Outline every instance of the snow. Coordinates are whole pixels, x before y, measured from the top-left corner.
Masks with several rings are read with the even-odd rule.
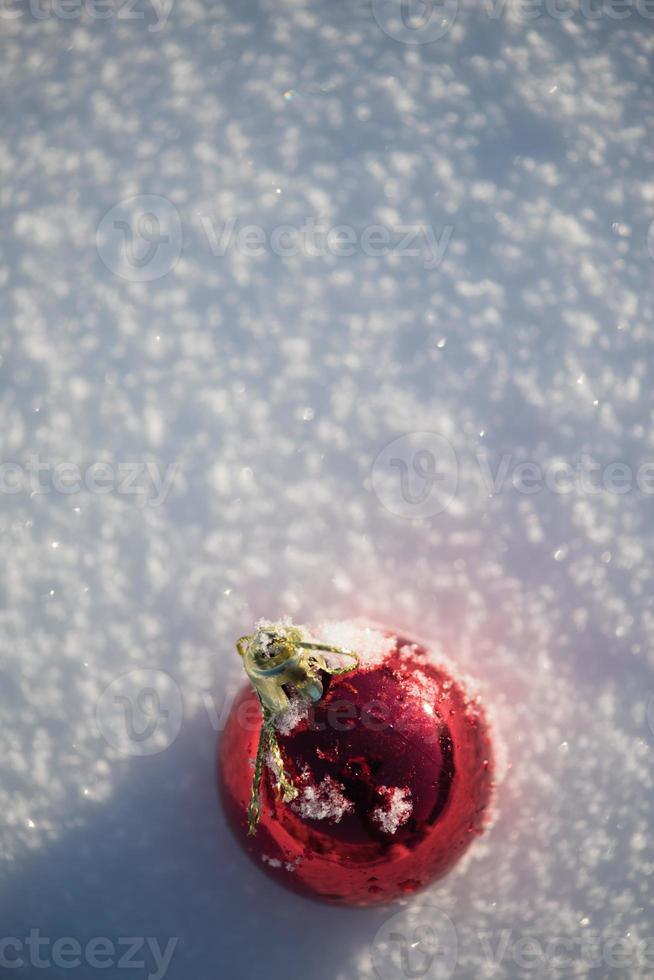
[[[319,783],[309,782],[304,785],[297,799],[290,804],[304,819],[326,820],[332,823],[339,823],[344,814],[354,811],[354,804],[345,795],[345,787],[341,783],[329,776],[325,776]],[[305,777],[310,778],[307,770]]]
[[[308,718],[309,713],[310,703],[308,699],[298,696],[291,696],[289,699],[289,704],[286,709],[275,716],[275,726],[278,732],[283,735],[288,735],[303,721]]]
[[[413,809],[411,798],[411,790],[407,787],[386,787],[380,786],[379,791],[385,799],[384,805],[374,809],[371,814],[372,818],[378,825],[384,833],[392,835],[409,820]]]
[[[364,670],[381,664],[395,647],[395,638],[380,629],[350,620],[322,622],[312,632],[316,639],[332,646],[358,653],[360,667]],[[353,663],[350,658],[327,654],[328,661],[339,666]]]
[[[654,207],[651,69],[654,39],[644,5],[594,5],[600,17],[552,16],[552,4],[444,4],[445,34],[424,44],[398,39],[398,4],[275,0],[246,4],[185,0],[94,18],[83,5],[64,19],[46,1],[44,18],[13,1],[2,12],[0,179],[3,239],[0,249],[0,650],[0,827],[2,936],[25,939],[34,928],[51,939],[131,936],[177,938],[167,980],[266,975],[358,980],[398,975],[400,947],[390,934],[456,936],[456,979],[520,976],[527,939],[538,941],[535,976],[588,976],[589,939],[599,948],[597,975],[651,976],[653,840],[654,654],[652,261]],[[477,682],[506,749],[507,776],[499,791],[497,822],[446,880],[407,901],[400,923],[383,930],[398,909],[327,909],[280,890],[233,846],[215,795],[215,746],[244,672],[233,644],[263,616],[309,622],[368,619],[428,639]],[[143,197],[158,221],[135,222]],[[374,249],[374,225],[388,232],[388,243]],[[90,975],[88,962],[65,976]],[[416,239],[400,248],[408,225]]]

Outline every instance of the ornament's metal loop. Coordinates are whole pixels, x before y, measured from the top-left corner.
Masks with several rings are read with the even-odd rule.
[[[339,668],[329,666],[324,668],[330,675],[337,675],[350,672],[358,666],[360,661],[359,655],[355,652],[347,649],[323,644],[305,642],[300,644],[304,648],[317,650],[325,652],[330,652],[338,655],[352,657],[355,662],[353,666],[344,666]]]
[[[283,760],[275,729],[275,718],[289,706],[289,699],[284,687],[291,688],[299,696],[313,703],[322,698],[323,688],[320,672],[336,676],[355,670],[359,663],[359,655],[353,651],[304,639],[303,631],[298,627],[284,624],[263,623],[252,635],[239,638],[236,643],[237,650],[244,663],[244,667],[261,703],[263,718],[255,762],[250,803],[248,807],[248,834],[255,834],[260,817],[260,789],[267,749],[271,768],[274,774],[278,792],[285,803],[298,796],[298,791],[285,771]],[[322,653],[331,653],[352,658],[355,664],[338,667],[329,664]]]

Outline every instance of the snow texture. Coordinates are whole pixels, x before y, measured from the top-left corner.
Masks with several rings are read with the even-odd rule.
[[[381,794],[385,799],[384,805],[377,808],[371,814],[372,818],[385,833],[392,835],[409,820],[413,809],[410,789],[406,787],[379,787]]]
[[[339,648],[356,652],[359,657],[359,665],[362,670],[381,664],[393,650],[396,644],[394,637],[370,626],[346,620],[338,622],[322,622],[314,631],[315,637],[320,641]],[[329,662],[338,666],[352,664],[351,659],[333,655],[326,655]]]
[[[275,728],[283,735],[289,735],[300,723],[308,718],[310,705],[310,701],[306,698],[298,696],[291,696],[289,699],[289,704],[285,711],[281,712],[275,716]]]
[[[539,5],[461,3],[450,26],[428,43],[407,43],[382,0],[186,1],[91,13],[44,0],[45,17],[12,0],[2,8],[0,168],[0,400],[2,564],[0,568],[0,828],[2,937],[108,937],[177,938],[168,980],[266,977],[341,980],[400,976],[399,947],[384,931],[396,909],[326,909],[279,889],[234,846],[215,796],[215,746],[243,672],[234,644],[261,616],[309,623],[362,617],[426,637],[476,681],[507,749],[508,774],[498,794],[498,821],[447,879],[407,902],[391,934],[411,937],[426,915],[455,927],[455,978],[652,976],[654,863],[654,573],[651,466],[654,455],[652,58],[654,33],[643,2],[612,13],[609,1],[556,17]],[[38,970],[27,961],[13,976],[93,977],[92,968]],[[310,224],[354,229],[355,245],[342,232],[315,248]],[[365,230],[386,228],[393,248],[375,248]],[[587,456],[597,468],[589,480],[576,472]],[[401,250],[406,226],[425,229]],[[586,947],[594,937],[599,959],[591,969]],[[285,225],[303,239],[293,255]],[[631,485],[616,463],[640,472]]]
[[[345,787],[341,783],[326,775],[319,783],[309,782],[303,786],[299,796],[291,805],[303,818],[315,820],[326,820],[332,823],[339,823],[344,814],[353,811],[355,805],[344,794]],[[307,770],[305,777],[310,778]]]

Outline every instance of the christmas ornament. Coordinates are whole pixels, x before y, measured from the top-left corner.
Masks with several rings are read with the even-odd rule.
[[[310,896],[333,902],[362,905],[390,901],[415,891],[449,870],[484,826],[492,793],[493,760],[490,736],[481,705],[420,642],[381,629],[349,623],[327,623],[314,631],[288,622],[261,622],[251,636],[241,638],[236,645],[251,684],[244,689],[232,707],[220,745],[220,783],[229,823],[248,854],[281,883]]]

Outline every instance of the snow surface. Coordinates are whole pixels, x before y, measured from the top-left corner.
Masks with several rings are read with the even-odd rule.
[[[314,630],[315,638],[337,648],[357,652],[359,667],[365,669],[382,664],[396,646],[395,638],[371,626],[349,620],[322,622]],[[352,660],[338,655],[326,654],[328,662],[337,666],[352,665]]]
[[[527,17],[514,5],[464,3],[445,34],[424,45],[396,40],[382,3],[305,0],[178,1],[163,24],[148,5],[116,17],[32,16],[27,4],[4,5],[1,22],[0,430],[2,470],[0,604],[0,825],[2,937],[92,937],[179,939],[166,976],[173,980],[305,976],[320,980],[402,976],[397,936],[439,922],[450,952],[425,975],[514,980],[530,936],[541,948],[526,976],[588,976],[586,941],[601,946],[595,976],[651,977],[654,968],[639,944],[652,939],[654,759],[652,493],[554,482],[551,468],[583,459],[638,467],[654,459],[651,222],[654,217],[651,21],[631,7],[622,19],[607,16]],[[362,617],[430,638],[478,682],[506,745],[509,766],[494,828],[447,879],[398,909],[326,909],[280,890],[234,847],[215,796],[215,744],[243,670],[233,645],[261,616],[305,622]],[[279,255],[269,244],[280,224],[297,229],[310,220],[356,229],[355,254]],[[369,227],[429,226],[445,251],[437,265],[425,254],[364,254],[360,235]],[[266,231],[264,250],[220,244],[232,219]],[[518,465],[535,462],[550,473],[550,485],[535,489]],[[435,497],[421,493],[434,456],[445,461]],[[140,466],[140,495],[106,466]],[[162,241],[151,264],[144,261],[156,225],[135,220],[157,215]],[[90,487],[62,493],[74,480],[64,462],[91,474]],[[38,975],[94,977],[89,964]],[[40,493],[24,475],[41,464]],[[37,975],[28,962],[12,976]],[[140,250],[126,250],[130,228]]]

